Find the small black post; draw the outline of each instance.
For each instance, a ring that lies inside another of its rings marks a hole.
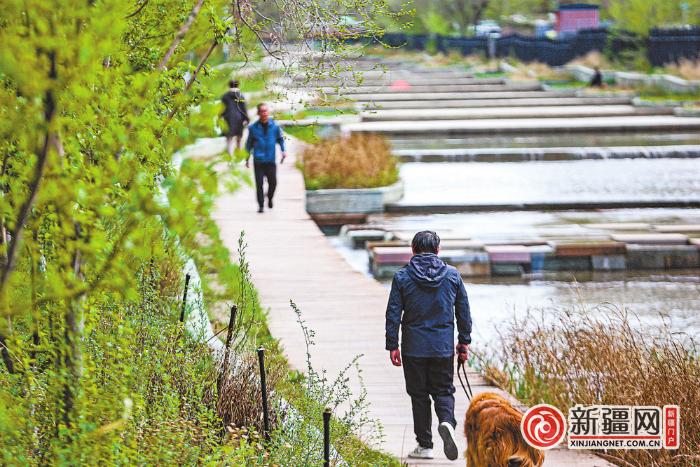
[[[324,467],[330,467],[330,429],[331,409],[326,407],[323,414],[323,422],[324,450]]]
[[[264,423],[264,435],[266,440],[270,440],[270,431],[269,420],[268,405],[267,394],[266,379],[264,359],[264,348],[260,346],[257,350],[259,360],[261,385],[262,397],[263,419]]]
[[[185,279],[185,284],[183,298],[181,312],[180,318],[180,322],[184,322],[186,306],[187,295],[188,291],[188,287],[190,279],[190,275],[191,274],[187,273]]]

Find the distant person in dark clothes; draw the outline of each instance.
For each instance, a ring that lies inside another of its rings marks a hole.
[[[603,87],[603,79],[602,74],[600,70],[598,66],[594,67],[594,74],[590,82],[590,87]]]
[[[230,89],[222,97],[222,101],[225,107],[222,115],[228,126],[228,132],[226,133],[228,154],[233,157],[234,149],[234,145],[233,140],[236,139],[236,143],[235,148],[241,149],[241,142],[244,126],[249,123],[249,119],[245,100],[239,88],[239,83],[236,79],[229,82]]]
[[[281,164],[287,157],[282,129],[269,117],[269,110],[267,104],[261,103],[256,107],[259,119],[249,127],[246,149],[249,154],[245,164],[248,169],[250,155],[253,155],[258,207],[258,212],[262,213],[264,209],[264,197],[263,180],[267,177],[268,187],[267,195],[269,208],[273,208],[273,198],[277,184],[276,175],[276,147],[279,143],[281,151]]]
[[[471,342],[471,332],[472,324],[467,294],[459,272],[454,267],[446,265],[438,256],[440,240],[436,232],[424,231],[416,233],[412,242],[413,257],[408,264],[395,273],[386,311],[386,348],[390,353],[390,360],[394,366],[402,366],[402,356],[406,389],[411,399],[414,429],[418,445],[407,457],[426,459],[433,458],[433,446],[431,428],[431,396],[435,406],[435,411],[439,421],[438,432],[443,441],[445,456],[451,460],[457,459],[458,453],[454,432],[456,425],[454,413],[454,338],[455,318],[457,324],[458,336],[457,353],[460,361],[466,361],[468,346]],[[399,350],[399,326],[402,334],[401,345]]]

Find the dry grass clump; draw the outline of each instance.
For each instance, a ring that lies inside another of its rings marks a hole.
[[[641,323],[626,312],[612,306],[602,306],[593,310],[559,311],[537,317],[530,314],[521,320],[514,320],[501,334],[501,347],[495,359],[508,363],[501,369],[490,363],[485,365],[485,374],[490,381],[509,391],[529,405],[544,402],[555,405],[566,413],[574,404],[645,405],[658,406],[678,404],[681,408],[681,441],[679,450],[608,450],[605,456],[620,465],[690,466],[700,464],[700,357],[695,341],[687,336],[671,332],[666,325],[653,334],[644,331]]]
[[[301,165],[307,189],[340,188],[371,188],[390,185],[398,181],[398,168],[396,159],[392,154],[388,142],[383,138],[377,135],[356,133],[348,137],[340,137],[323,141],[307,148],[303,153],[301,159]]]
[[[224,426],[237,428],[244,427],[253,427],[262,433],[264,428],[262,408],[262,399],[257,355],[251,352],[244,352],[239,355],[233,356],[232,368],[227,375],[221,375],[219,382],[220,392],[217,404],[217,413],[221,418]],[[272,401],[272,391],[283,380],[286,369],[273,359],[267,359],[266,373],[268,400]],[[276,413],[270,409],[271,422],[274,424],[276,420]]]
[[[675,75],[687,80],[700,80],[700,60],[681,59],[678,64],[671,64],[666,66],[665,69],[667,73]]]
[[[568,64],[575,65],[580,65],[585,66],[591,68],[599,67],[600,68],[611,68],[611,64],[609,62],[601,52],[597,51],[592,51],[583,56],[573,60]]]
[[[516,67],[517,71],[509,75],[509,78],[513,80],[519,80],[530,81],[534,79],[545,80],[562,79],[562,74],[546,64],[538,62],[531,62],[529,63],[517,63]]]

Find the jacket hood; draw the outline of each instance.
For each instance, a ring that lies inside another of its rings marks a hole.
[[[438,287],[447,274],[448,269],[446,264],[434,254],[429,253],[427,254],[419,254],[413,256],[408,265],[408,272],[412,279],[421,286],[428,287]]]

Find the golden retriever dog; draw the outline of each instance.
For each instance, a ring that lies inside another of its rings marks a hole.
[[[468,445],[465,455],[467,467],[540,467],[544,461],[544,455],[543,451],[533,448],[523,439],[520,426],[523,415],[505,398],[495,393],[486,392],[476,395],[472,400],[466,414],[464,427]]]

